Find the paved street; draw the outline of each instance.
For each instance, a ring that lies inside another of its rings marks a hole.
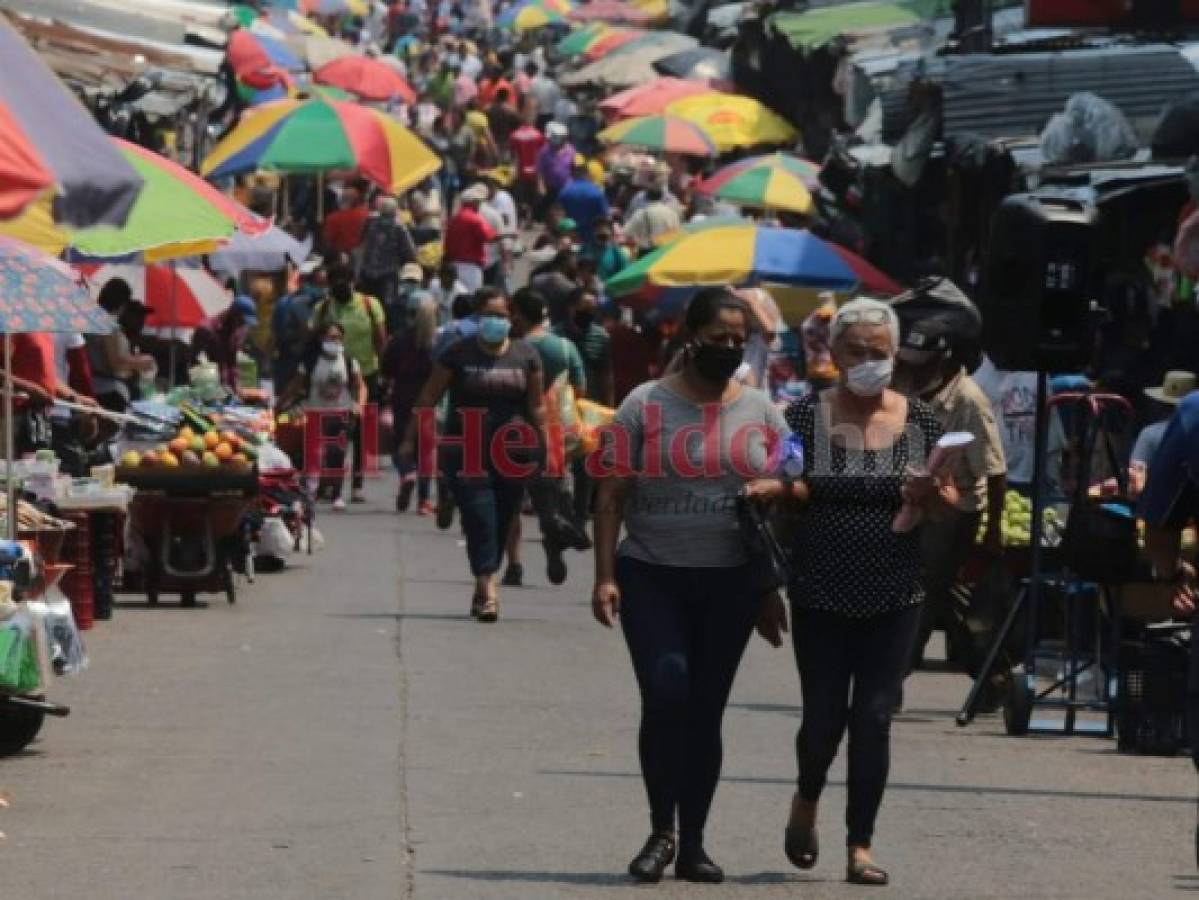
[[[322,519],[330,549],[245,589],[233,609],[217,598],[198,611],[129,604],[90,634],[91,670],[55,692],[76,709],[71,719],[49,722],[34,749],[0,764],[0,787],[13,806],[0,816],[3,900],[194,900],[359,900],[634,896],[621,873],[648,828],[635,754],[636,696],[623,642],[592,623],[587,606],[590,561],[577,557],[566,587],[547,587],[538,544],[526,542],[528,587],[505,594],[500,624],[483,627],[466,619],[470,585],[456,533],[438,533],[429,520],[395,516],[380,482],[373,505]],[[1191,847],[1195,786],[1189,760],[1120,757],[1109,740],[1005,737],[999,720],[989,716],[963,732],[951,720],[966,684],[960,676],[920,673],[907,688],[907,709],[896,724],[891,788],[885,802],[875,846],[894,877],[889,896],[908,898],[1142,898],[1199,890]],[[708,848],[732,882],[712,889],[664,883],[635,896],[840,898],[871,893],[843,885],[843,762],[838,763],[822,814],[823,857],[813,874],[791,870],[780,847],[792,776],[798,690],[789,651],[772,651],[756,638],[738,679],[726,724],[725,771],[709,830]]]

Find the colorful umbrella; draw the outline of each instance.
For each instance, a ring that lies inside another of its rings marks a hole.
[[[266,14],[266,19],[271,25],[284,34],[289,36],[310,35],[328,36],[326,31],[318,24],[295,10],[276,6],[270,8]]]
[[[687,119],[701,126],[713,139],[722,153],[739,148],[761,145],[790,143],[797,138],[797,133],[791,125],[758,101],[750,97],[716,92],[684,98],[667,106],[667,113]]]
[[[591,23],[585,26],[576,28],[556,43],[554,49],[557,54],[564,57],[572,57],[582,55],[594,42],[611,29],[606,23]]]
[[[328,63],[346,56],[352,56],[357,55],[355,49],[345,41],[337,38],[316,34],[308,34],[294,37],[289,42],[306,60],[310,69],[315,70]]]
[[[810,212],[813,204],[810,190],[817,182],[820,166],[807,160],[781,153],[775,153],[745,159],[724,167],[696,186],[696,191],[740,205],[766,209],[785,210],[803,214]]]
[[[497,24],[502,27],[518,32],[530,31],[550,25],[567,21],[562,13],[550,8],[538,0],[528,0],[528,2],[522,3],[510,8],[498,17]]]
[[[299,10],[307,14],[313,14],[328,17],[342,15],[348,13],[355,16],[365,17],[370,13],[368,0],[299,0]]]
[[[861,289],[869,293],[892,296],[902,293],[903,289],[895,280],[862,257],[847,248],[830,241],[829,245],[854,273]]]
[[[679,99],[697,94],[710,92],[710,88],[699,82],[667,77],[662,77],[642,85],[636,86],[614,94],[601,102],[598,107],[611,119],[620,119],[661,114],[667,105]]]
[[[593,0],[571,11],[570,18],[576,21],[599,21],[645,25],[651,22],[655,17],[653,12],[641,9],[623,0]]]
[[[695,46],[696,42],[692,37],[672,32],[653,32],[643,34],[619,47],[606,53],[605,57],[564,75],[559,80],[561,84],[568,87],[585,84],[616,87],[629,87],[651,81],[658,76],[652,66],[654,60],[686,48]]]
[[[637,117],[625,120],[603,129],[598,136],[603,143],[640,147],[653,150],[699,156],[712,156],[716,154],[715,144],[703,129],[688,121],[674,116],[661,115]]]
[[[94,258],[117,258],[139,253],[149,262],[213,252],[240,230],[250,236],[261,234],[270,229],[270,222],[260,218],[184,167],[146,149],[118,139],[111,139],[124,159],[141,177],[145,184],[124,226],[120,228],[100,227],[78,230],[64,229],[53,224],[47,203],[36,205],[22,217],[4,225],[0,230],[56,255],[69,248],[76,256]]]
[[[414,104],[417,98],[415,92],[405,78],[388,65],[378,60],[360,56],[346,56],[326,64],[315,71],[313,77],[316,82],[339,88],[368,101],[387,101],[398,98],[406,104]]]
[[[335,170],[356,171],[390,193],[408,189],[439,169],[442,163],[415,134],[384,113],[351,103],[311,99],[281,101],[249,111],[236,128],[213,149],[202,165],[202,173],[208,178],[221,178],[260,169],[294,173],[316,173]]]
[[[651,252],[608,280],[606,284],[609,295],[620,297],[651,287],[661,288],[758,283],[793,284],[834,289],[848,288],[857,282],[857,277],[830,245],[805,230],[734,225],[727,227],[713,228],[686,235],[673,243]]]
[[[305,63],[283,42],[274,38],[245,29],[240,28],[233,31],[229,38],[226,48],[226,53],[230,66],[239,78],[245,73],[259,71],[274,67],[293,72],[305,71]]]
[[[729,52],[707,47],[698,47],[655,60],[654,69],[663,74],[680,78],[711,82],[728,82],[732,81],[731,70],[731,60]]]
[[[87,276],[89,288],[96,297],[103,285],[116,276],[130,284],[133,295],[148,307],[147,328],[160,333],[181,329],[194,329],[202,320],[223,312],[231,304],[231,298],[223,285],[203,268],[165,265],[108,264],[104,265],[90,264],[76,267]]]
[[[0,220],[14,217],[47,191],[53,191],[55,220],[80,227],[101,224],[118,225],[123,224],[143,183],[117,151],[90,115],[2,16],[0,21],[0,136]]]
[[[623,29],[611,28],[606,32],[602,34],[589,44],[584,53],[588,60],[597,61],[609,54],[644,37],[646,33],[640,29]]]
[[[29,333],[109,333],[113,328],[107,315],[92,301],[75,271],[39,250],[13,238],[0,235],[0,331],[6,334]]]

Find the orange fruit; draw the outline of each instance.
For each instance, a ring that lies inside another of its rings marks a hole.
[[[213,449],[221,442],[219,434],[215,431],[209,431],[204,436],[205,446],[209,449]]]
[[[222,442],[216,445],[214,452],[216,456],[223,461],[231,460],[234,452],[231,446],[228,443]]]
[[[189,442],[186,438],[179,436],[172,440],[169,445],[169,449],[174,455],[179,456],[189,449]]]
[[[168,451],[160,456],[159,463],[162,467],[172,468],[180,466],[179,458],[173,453]]]

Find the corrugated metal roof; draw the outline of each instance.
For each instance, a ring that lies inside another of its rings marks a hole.
[[[1061,111],[1071,95],[1085,91],[1095,93],[1117,106],[1146,140],[1166,104],[1199,88],[1199,73],[1176,48],[1165,44],[1051,52],[928,58],[901,71],[897,87],[884,92],[884,138],[892,141],[901,136],[907,127],[907,84],[923,69],[925,78],[944,87],[944,135],[978,134],[987,137],[1037,136],[1054,113]]]

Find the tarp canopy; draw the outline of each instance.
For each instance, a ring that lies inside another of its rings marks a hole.
[[[938,0],[912,3],[870,2],[849,4],[840,6],[819,8],[799,13],[779,13],[770,17],[770,25],[796,49],[811,50],[825,46],[837,39],[856,32],[895,28],[917,24],[925,17],[940,14],[939,6],[949,6],[948,2],[942,3]]]

